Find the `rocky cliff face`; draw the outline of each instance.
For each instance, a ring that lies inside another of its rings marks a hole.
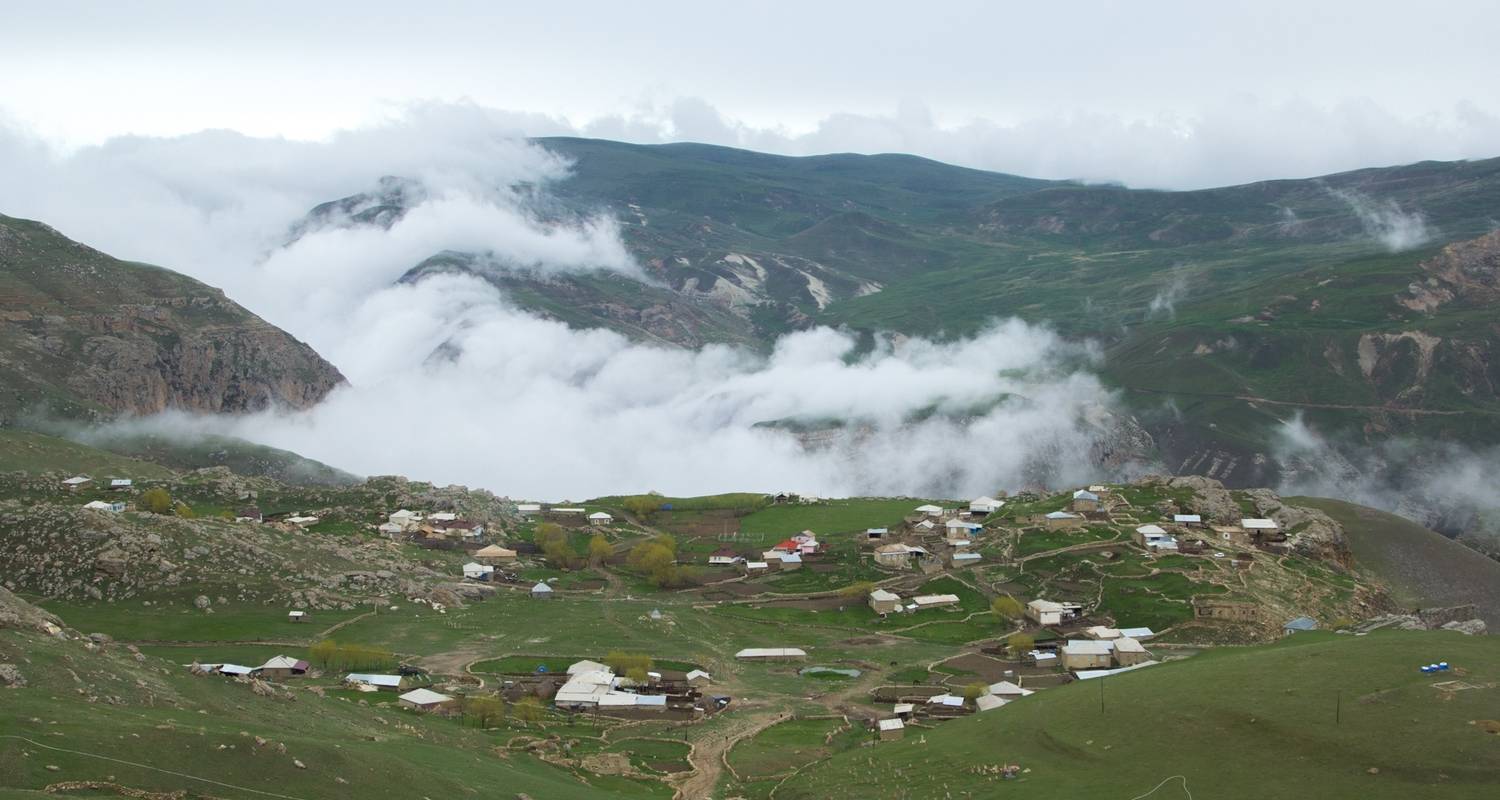
[[[218,290],[167,270],[119,261],[70,240],[42,224],[0,217],[0,374],[8,388],[0,397],[0,415],[44,402],[55,410],[149,414],[173,408],[202,412],[246,412],[277,405],[301,408],[314,404],[344,380],[338,371],[310,348],[229,300]]]

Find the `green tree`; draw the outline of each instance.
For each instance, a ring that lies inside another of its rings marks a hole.
[[[994,599],[991,604],[991,611],[1000,619],[1009,622],[1020,618],[1024,612],[1024,608],[1020,601],[1009,595],[1002,595]]]
[[[964,686],[963,695],[967,700],[974,700],[988,693],[988,685],[982,682],[975,682]]]
[[[604,564],[614,553],[614,547],[603,534],[595,534],[588,542],[588,559],[590,564],[596,566]]]
[[[547,562],[555,568],[571,568],[577,564],[577,554],[570,545],[567,532],[558,524],[545,522],[538,525],[533,537]]]
[[[667,587],[679,585],[683,579],[683,575],[676,562],[676,541],[672,536],[662,535],[636,545],[631,551],[628,560],[632,567],[644,573],[653,584],[659,587]]]
[[[544,712],[540,702],[535,696],[528,695],[513,705],[512,710],[515,719],[523,723],[533,723],[541,720]]]
[[[1035,637],[1031,634],[1023,632],[1017,632],[1008,637],[1006,641],[1008,649],[1013,657],[1020,657],[1034,648],[1035,644]]]
[[[662,498],[658,495],[646,494],[644,495],[636,495],[625,498],[622,503],[623,508],[634,517],[643,522],[647,522],[659,510]]]
[[[142,509],[154,514],[165,515],[171,513],[174,506],[172,498],[166,489],[161,487],[154,487],[144,492],[141,496],[139,504]]]
[[[638,680],[645,680],[645,673],[649,671],[653,665],[653,659],[647,654],[629,653],[619,650],[613,650],[605,658],[605,664],[611,668],[616,674],[623,674],[629,676],[630,671],[639,671],[642,677]]]
[[[476,726],[482,728],[487,728],[505,719],[507,712],[507,706],[501,698],[482,696],[467,699],[464,704],[463,713],[466,719],[473,721]]]
[[[174,506],[174,512],[177,517],[188,519],[196,519],[197,515],[190,506],[178,500]]]
[[[871,581],[860,581],[840,588],[837,593],[840,598],[847,599],[853,599],[862,598],[866,596],[875,589],[875,583]]]

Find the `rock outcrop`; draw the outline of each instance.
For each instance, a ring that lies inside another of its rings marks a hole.
[[[19,408],[45,400],[58,411],[148,414],[172,408],[203,412],[247,412],[278,405],[299,408],[311,406],[344,381],[340,373],[306,345],[229,300],[220,290],[168,270],[121,261],[72,241],[42,224],[0,216],[0,333],[0,382],[10,390],[4,404]],[[73,407],[56,408],[60,399]]]

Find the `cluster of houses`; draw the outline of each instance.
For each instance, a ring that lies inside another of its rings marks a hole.
[[[1055,642],[1040,645],[1027,656],[1038,666],[1059,665],[1081,679],[1097,677],[1122,668],[1134,668],[1154,663],[1141,642],[1153,638],[1155,634],[1151,629],[1142,627],[1118,629],[1100,625],[1085,626],[1082,604],[1041,599],[1034,599],[1025,606],[1025,616],[1039,627],[1050,629],[1063,636],[1060,646]]]
[[[84,475],[76,475],[61,481],[61,485],[65,491],[76,493],[90,486],[94,482],[91,477]],[[133,479],[125,478],[111,478],[105,486],[108,490],[118,492],[128,492],[134,489]]]
[[[187,666],[194,674],[213,675],[221,675],[233,677],[255,677],[271,679],[284,679],[305,675],[311,667],[307,661],[293,658],[283,655],[276,655],[259,666],[249,666],[230,663],[201,663],[195,662]]]
[[[539,503],[520,503],[516,505],[516,512],[523,517],[543,517],[561,523],[566,523],[581,519],[594,527],[607,527],[614,523],[613,516],[601,510],[589,514],[585,508],[564,506],[545,506]]]
[[[388,520],[378,526],[377,531],[391,538],[408,538],[420,544],[426,541],[434,542],[447,541],[469,542],[478,541],[484,534],[484,526],[477,522],[461,519],[457,514],[450,512],[435,512],[427,514],[406,509],[401,509],[388,515]]]
[[[738,567],[749,575],[762,574],[774,571],[791,571],[801,569],[805,557],[813,557],[822,552],[822,545],[812,531],[805,530],[800,533],[783,540],[754,559],[748,559],[730,547],[723,547],[709,555],[708,562],[709,566]]]
[[[932,504],[918,505],[903,522],[904,536],[895,536],[889,528],[867,528],[863,535],[863,542],[874,544],[873,557],[877,566],[901,570],[917,568],[925,572],[936,571],[945,564],[950,567],[961,567],[979,563],[983,557],[972,549],[984,526],[978,520],[1001,509],[1006,501],[986,496],[972,500],[966,508],[946,508]],[[916,541],[888,541],[896,538]]]
[[[984,712],[1003,707],[1016,700],[1036,693],[1008,680],[1004,680],[986,686],[983,692],[968,703],[963,696],[945,692],[927,697],[920,702],[900,702],[893,705],[891,717],[874,720],[874,730],[881,741],[899,740],[904,737],[906,725],[918,716],[946,719],[974,712]]]

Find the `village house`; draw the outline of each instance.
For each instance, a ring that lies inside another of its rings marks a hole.
[[[1162,528],[1154,524],[1147,524],[1137,527],[1133,536],[1135,542],[1149,551],[1170,551],[1174,552],[1178,550],[1178,540],[1169,534]]]
[[[882,741],[890,741],[902,739],[904,735],[904,724],[902,720],[898,718],[890,718],[877,721],[878,738]]]
[[[931,517],[939,517],[943,515],[944,509],[940,506],[929,504],[926,504],[916,507],[915,511],[920,514]]]
[[[505,548],[494,544],[478,549],[473,555],[476,561],[482,564],[493,565],[501,565],[513,563],[517,560],[517,551]]]
[[[1113,641],[1115,661],[1118,666],[1123,667],[1134,666],[1150,660],[1150,655],[1139,641],[1126,637],[1120,637]]]
[[[772,550],[763,553],[762,558],[766,563],[775,565],[781,570],[790,571],[800,569],[803,563],[799,553]]]
[[[1064,669],[1069,670],[1105,669],[1112,665],[1114,644],[1110,641],[1080,640],[1069,640],[1061,649],[1061,662]]]
[[[402,525],[388,521],[377,526],[378,533],[389,538],[394,539],[398,538],[404,535],[407,531]]]
[[[877,565],[895,568],[910,568],[913,556],[924,555],[928,552],[924,548],[900,543],[892,543],[875,548],[874,560]]]
[[[264,678],[281,679],[304,675],[309,670],[309,662],[282,655],[279,655],[270,659],[255,670],[256,674]]]
[[[801,660],[806,658],[807,653],[799,648],[748,648],[738,651],[735,655],[735,659],[746,660]]]
[[[1088,628],[1083,631],[1084,635],[1095,640],[1113,640],[1121,638],[1122,634],[1119,630],[1100,625],[1096,625]]]
[[[80,490],[87,484],[92,482],[91,478],[79,475],[65,479],[61,483],[65,490],[71,492],[76,492]]]
[[[1274,520],[1261,518],[1245,518],[1240,520],[1240,528],[1248,532],[1274,532],[1279,530],[1279,526]]]
[[[879,540],[884,538],[888,533],[888,528],[868,528],[865,533],[867,540]]]
[[[877,588],[869,593],[868,600],[869,607],[876,613],[882,615],[899,612],[901,608],[901,597],[897,594],[881,588]]]
[[[1033,690],[1025,689],[1012,681],[1001,681],[987,686],[988,694],[1006,701],[1010,701],[1034,694]]]
[[[310,616],[306,610],[292,610],[288,612],[288,621],[294,623],[302,623],[308,620]]]
[[[530,589],[530,596],[534,599],[551,599],[554,595],[554,591],[552,587],[544,582],[539,582]]]
[[[911,605],[920,610],[956,605],[960,604],[960,598],[954,594],[933,594],[913,597]]]
[[[1081,616],[1082,606],[1076,603],[1060,603],[1036,598],[1028,603],[1025,610],[1026,615],[1039,625],[1044,626],[1060,625],[1073,620]]]
[[[904,720],[908,720],[912,718],[914,714],[914,703],[899,703],[894,705],[892,713],[898,718]]]
[[[252,676],[255,671],[252,667],[230,663],[212,664],[195,663],[188,666],[194,674],[214,674],[235,677],[245,677]]]
[[[418,688],[398,696],[398,703],[400,707],[426,712],[437,711],[453,702],[454,698],[425,688]]]
[[[343,680],[343,684],[362,691],[397,691],[406,688],[410,685],[410,679],[405,676],[397,675],[358,673],[349,673]]]
[[[727,548],[722,548],[708,557],[708,564],[711,566],[732,566],[745,560],[743,558]]]
[[[1286,622],[1283,626],[1283,635],[1290,635],[1299,632],[1317,630],[1319,626],[1317,621],[1310,617],[1304,616],[1300,616]]]
[[[971,522],[958,519],[951,519],[945,522],[945,535],[948,540],[966,540],[973,534],[982,529],[981,525]]]
[[[1258,605],[1252,602],[1236,601],[1210,600],[1196,597],[1193,602],[1195,617],[1202,619],[1210,619],[1252,622],[1258,621],[1260,617],[1260,610]]]
[[[521,503],[516,506],[517,513],[523,517],[536,515],[542,513],[542,505],[535,503]]]
[[[711,675],[705,671],[699,669],[695,669],[686,673],[685,678],[685,682],[691,686],[697,688],[701,688],[710,684],[712,680]]]
[[[935,531],[937,527],[937,523],[929,519],[925,519],[916,523],[912,526],[918,533],[929,533]]]
[[[1173,519],[1174,524],[1186,528],[1198,528],[1203,527],[1203,523],[1202,516],[1198,514],[1174,514]]]
[[[483,536],[485,530],[482,524],[467,520],[439,520],[432,523],[433,527],[445,535],[455,537],[462,540],[476,540]]]
[[[1005,706],[1009,701],[996,696],[992,694],[985,694],[974,698],[974,703],[975,707],[978,712],[984,712]]]
[[[306,528],[315,525],[319,522],[319,518],[315,516],[303,515],[293,515],[284,519],[284,522],[300,528]]]
[[[1251,544],[1251,536],[1243,527],[1230,525],[1231,526],[1210,526],[1213,537],[1222,544],[1244,546]]]
[[[1155,637],[1155,633],[1150,627],[1132,627],[1130,628],[1121,628],[1118,632],[1122,638],[1130,638],[1139,641],[1148,640]]]
[[[127,491],[133,488],[133,479],[110,479],[109,489],[113,491]]]
[[[260,509],[254,506],[248,506],[238,510],[234,521],[244,523],[259,523],[263,522],[263,515]]]
[[[969,511],[973,514],[985,515],[999,511],[1004,506],[1004,502],[992,497],[985,496],[972,500],[969,505]]]
[[[493,575],[495,567],[491,565],[486,565],[475,562],[471,562],[464,565],[462,569],[464,577],[467,579],[481,581],[489,581]]]
[[[83,508],[91,510],[117,513],[124,512],[127,508],[127,504],[123,502],[106,502],[95,500],[85,504]]]
[[[1086,489],[1081,489],[1074,492],[1072,498],[1072,511],[1081,513],[1096,512],[1100,509],[1101,500],[1099,495]]]
[[[414,531],[423,518],[420,513],[411,511],[406,509],[401,509],[396,512],[391,513],[388,517],[388,523],[395,525],[400,526],[402,530],[407,532]]]
[[[1045,527],[1050,530],[1082,528],[1085,520],[1079,515],[1063,511],[1048,512],[1044,517]]]
[[[982,559],[981,554],[976,552],[957,551],[950,554],[949,559],[950,566],[957,568],[978,564]]]
[[[603,511],[589,514],[587,518],[590,524],[596,526],[607,526],[613,523],[613,516]]]
[[[742,566],[747,575],[752,575],[766,574],[770,569],[770,563],[763,561],[744,561]]]

